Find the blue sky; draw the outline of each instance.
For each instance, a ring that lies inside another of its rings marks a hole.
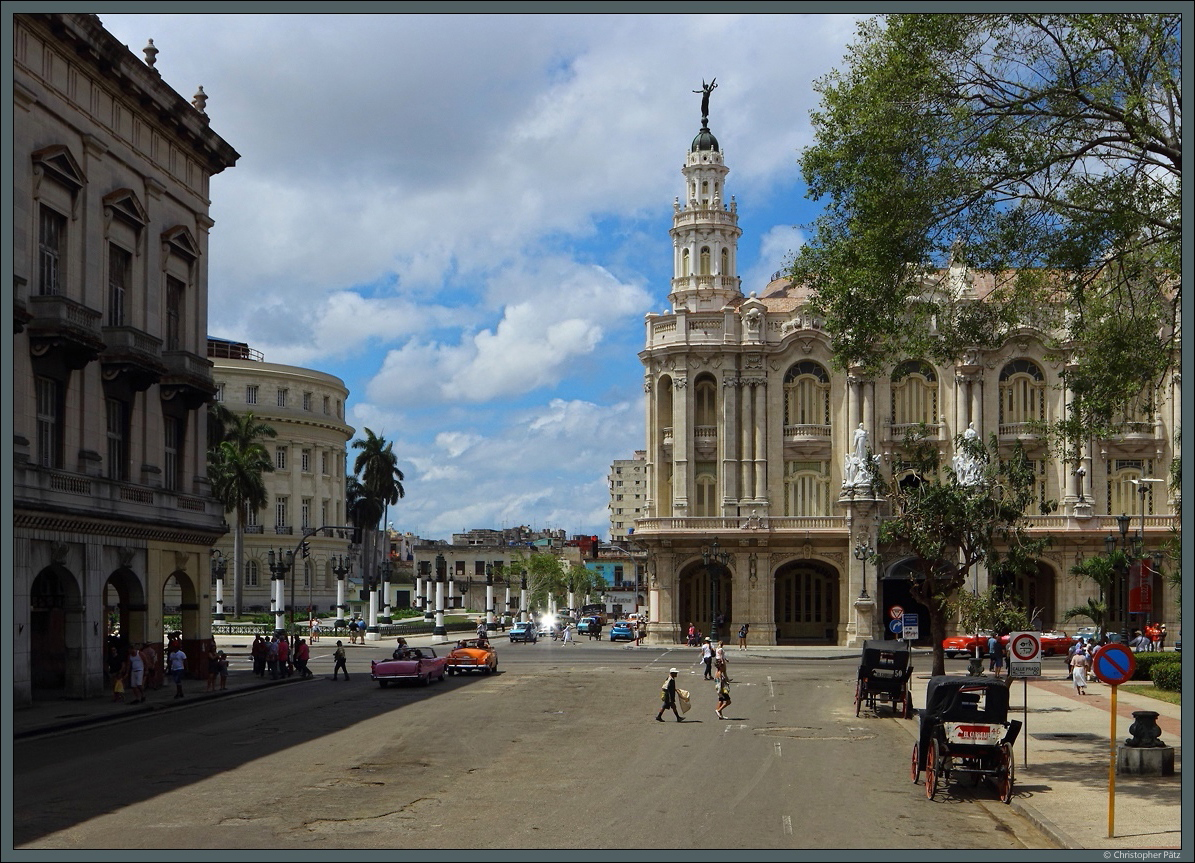
[[[156,69],[187,98],[203,85],[211,126],[242,155],[238,165],[211,180],[210,335],[249,342],[273,361],[337,374],[349,387],[348,421],[391,439],[405,475],[406,498],[389,513],[396,528],[438,539],[469,528],[523,525],[609,535],[607,475],[611,462],[644,447],[642,374],[643,315],[666,308],[671,272],[671,201],[682,192],[683,155],[700,124],[700,87],[716,77],[709,118],[730,167],[726,190],[737,197],[742,230],[739,261],[744,293],[761,289],[802,241],[797,227],[817,215],[800,182],[796,155],[809,142],[814,80],[840,64],[857,18],[843,15],[100,15],[105,27],[139,56],[149,37],[159,50]]]

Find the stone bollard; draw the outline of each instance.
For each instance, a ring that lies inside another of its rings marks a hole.
[[[1160,738],[1161,731],[1157,724],[1158,712],[1146,710],[1133,711],[1134,720],[1129,729],[1131,736],[1117,750],[1117,774],[1169,776],[1174,775],[1174,748],[1166,745]]]

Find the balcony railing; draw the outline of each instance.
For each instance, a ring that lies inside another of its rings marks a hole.
[[[264,534],[264,526],[259,524],[255,525],[246,525],[243,531],[247,534]]]
[[[822,516],[738,517],[655,517],[638,519],[635,523],[635,535],[651,532],[714,532],[768,530],[773,531],[846,531],[846,516]]]
[[[793,424],[784,426],[784,436],[786,440],[793,440],[815,438],[829,438],[832,433],[832,427],[828,424]]]

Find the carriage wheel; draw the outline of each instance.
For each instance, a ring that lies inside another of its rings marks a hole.
[[[915,743],[912,752],[912,757],[910,771],[911,781],[916,784],[920,776],[919,761],[919,743]]]
[[[936,794],[939,778],[940,766],[941,768],[938,742],[935,740],[931,742],[929,751],[927,755],[925,774],[926,774],[925,785],[925,789],[926,797],[932,800]]]
[[[857,682],[855,698],[855,708],[857,718],[860,714],[864,697],[863,682],[860,678]]]
[[[1011,745],[1003,742],[1000,746],[998,760],[1000,773],[997,778],[997,792],[1002,803],[1009,803],[1012,796],[1015,772],[1013,754]]]

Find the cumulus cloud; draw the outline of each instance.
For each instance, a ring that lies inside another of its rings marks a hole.
[[[784,269],[787,263],[805,242],[805,237],[801,230],[790,225],[776,225],[769,230],[761,237],[755,264],[745,273],[741,274],[744,293],[761,293],[776,272]]]

